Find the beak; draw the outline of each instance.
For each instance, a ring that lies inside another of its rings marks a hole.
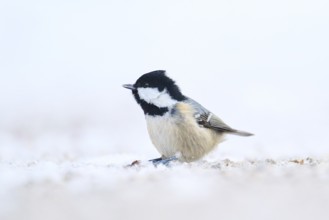
[[[135,86],[131,84],[124,84],[123,86],[124,88],[132,90],[136,90]]]

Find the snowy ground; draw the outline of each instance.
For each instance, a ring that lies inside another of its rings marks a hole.
[[[74,219],[174,219],[178,218],[195,219],[223,218],[228,219],[327,219],[327,211],[329,207],[329,158],[316,159],[312,158],[304,158],[280,160],[250,160],[234,161],[230,160],[204,161],[188,164],[173,164],[169,167],[160,166],[156,168],[146,162],[138,167],[124,167],[136,157],[132,156],[115,155],[85,160],[41,161],[12,162],[8,161],[0,161],[0,208],[0,219],[4,220]]]

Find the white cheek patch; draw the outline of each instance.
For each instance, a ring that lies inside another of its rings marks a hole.
[[[166,90],[165,90],[161,92],[156,88],[138,88],[138,93],[141,99],[147,102],[147,103],[155,105],[160,108],[166,107],[170,107],[176,104],[177,102],[176,100],[172,99]]]
[[[138,88],[138,93],[140,97],[140,98],[149,103],[150,103],[150,101],[155,99],[158,98],[161,94],[159,90],[155,88]]]

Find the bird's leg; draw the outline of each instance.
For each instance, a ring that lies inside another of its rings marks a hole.
[[[151,159],[148,161],[153,163],[153,164],[157,163],[162,160],[164,159],[161,157],[159,158]]]
[[[156,167],[161,164],[166,165],[164,166],[168,166],[170,162],[175,161],[176,161],[179,159],[175,156],[171,156],[173,157],[163,158],[163,157],[150,160],[148,161],[152,162],[155,167]]]

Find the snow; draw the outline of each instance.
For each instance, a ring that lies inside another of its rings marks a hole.
[[[152,165],[145,162],[135,167],[125,167],[133,158],[117,155],[113,158],[109,156],[87,160],[78,160],[58,162],[50,161],[31,161],[19,163],[0,162],[1,198],[1,219],[88,219],[92,218],[103,219],[150,219],[187,218],[191,219],[210,218],[249,219],[326,219],[329,199],[329,158],[319,160],[312,158],[308,158],[292,160],[273,160],[233,161],[228,159],[212,162],[204,161],[188,164],[173,163],[170,167],[160,166],[156,168]]]

